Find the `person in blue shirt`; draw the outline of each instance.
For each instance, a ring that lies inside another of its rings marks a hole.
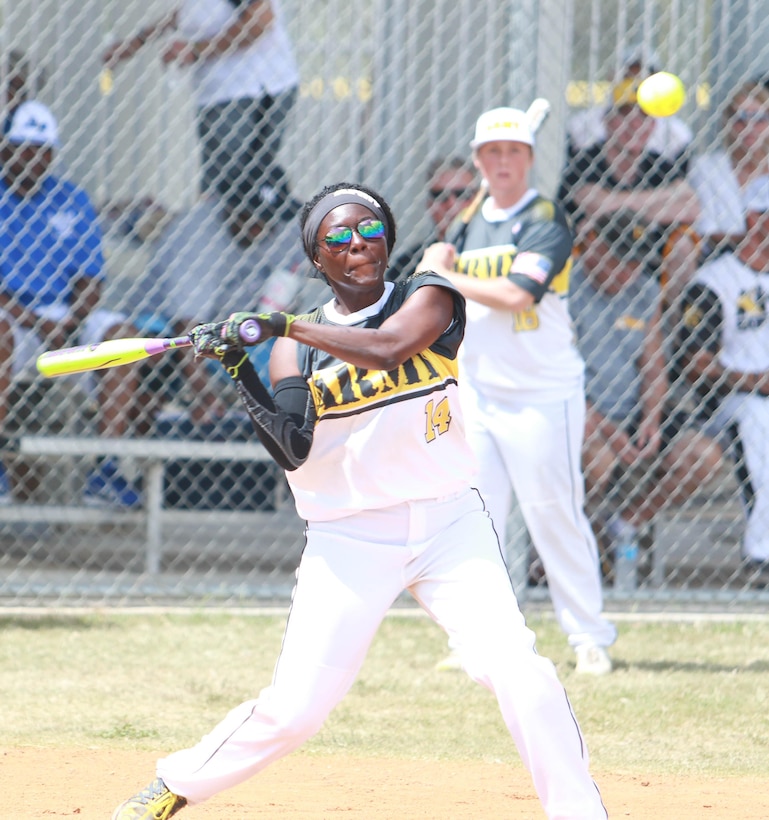
[[[7,117],[0,142],[0,430],[3,436],[40,431],[45,388],[35,373],[35,359],[44,350],[135,334],[124,315],[98,307],[105,270],[97,215],[85,191],[51,173],[55,150],[59,145],[58,126],[50,110],[37,100],[28,100],[17,106]],[[95,387],[100,408],[100,432],[111,437],[127,434],[137,406],[138,371],[122,369],[98,375]],[[86,501],[104,501],[133,507],[141,502],[139,490],[124,479],[114,463],[100,463],[87,480]],[[22,501],[32,497],[39,482],[30,466],[15,461],[8,467],[15,497]]]

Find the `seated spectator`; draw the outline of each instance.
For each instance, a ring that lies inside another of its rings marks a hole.
[[[286,310],[295,311],[311,307],[319,292],[327,289],[320,280],[308,279],[306,257],[299,241],[294,220],[298,205],[281,179],[275,175],[273,183],[265,182],[255,190],[241,188],[233,192],[222,191],[222,197],[204,196],[188,211],[175,216],[154,244],[146,275],[127,297],[131,315],[144,335],[182,335],[194,325],[242,309],[261,311]],[[172,356],[166,357],[161,370],[154,368],[153,393],[158,403],[168,400],[185,384],[191,420],[211,422],[223,415],[227,408],[217,396],[216,384],[187,351],[181,351],[175,362]],[[174,363],[181,368],[181,380],[171,375],[170,368]],[[250,351],[254,357],[265,356],[261,346]]]
[[[689,174],[689,180],[698,198],[701,212],[695,224],[697,232],[706,240],[707,249],[722,249],[734,244],[745,234],[746,225],[743,194],[749,184],[766,173],[769,154],[769,90],[761,77],[741,83],[727,100],[722,111],[721,147],[693,158]]]
[[[686,177],[688,167],[691,132],[685,124],[674,118],[656,118],[646,115],[637,103],[637,90],[641,77],[640,70],[627,75],[613,87],[609,104],[603,109],[603,131],[588,142],[585,133],[570,138],[567,147],[567,160],[558,195],[572,219],[576,232],[575,248],[579,251],[584,243],[584,232],[592,218],[620,210],[632,209],[651,226],[662,249],[657,274],[664,287],[663,299],[667,322],[678,295],[695,271],[700,251],[699,238],[692,227],[699,215],[699,202]]]
[[[679,134],[672,136],[666,149],[655,136],[660,130],[659,119],[645,114],[637,103],[638,79],[626,78],[612,87],[609,103],[603,110],[600,130],[592,134],[578,129],[573,124],[567,144],[567,160],[557,196],[578,228],[585,218],[628,208],[637,212],[655,227],[664,228],[677,223],[692,224],[698,215],[697,199],[686,181],[689,157],[688,152],[691,132],[686,140]]]
[[[637,543],[638,528],[668,504],[682,503],[713,474],[721,462],[720,446],[690,424],[688,415],[671,406],[661,328],[661,287],[653,274],[657,251],[652,234],[633,211],[620,211],[594,220],[583,251],[572,272],[569,301],[580,350],[585,360],[587,408],[584,465],[588,508],[605,526],[610,560],[620,543]]]
[[[414,244],[398,254],[390,264],[386,276],[387,280],[394,281],[413,273],[427,247],[435,242],[444,241],[447,229],[463,209],[469,205],[478,189],[476,171],[460,157],[450,157],[445,159],[437,158],[429,164],[427,174],[427,212],[432,224],[431,233],[421,241]]]
[[[683,296],[683,316],[678,351],[678,363],[684,375],[697,391],[702,405],[712,416],[713,428],[724,432],[735,460],[746,516],[742,548],[751,583],[764,588],[769,584],[769,272],[769,180],[769,176],[750,181],[743,193],[742,206],[745,212],[746,233],[733,249],[709,258],[699,270]]]
[[[693,137],[691,129],[678,115],[653,119],[653,125],[648,134],[645,147],[647,154],[658,156],[672,164],[687,156]],[[577,152],[605,143],[609,135],[606,118],[607,105],[596,105],[577,112],[570,117],[567,123],[567,137],[570,148]],[[632,99],[641,81],[646,77],[659,70],[659,60],[653,52],[645,60],[644,49],[639,46],[631,46],[624,52],[621,72],[612,87],[612,101],[625,95]]]
[[[48,383],[36,376],[35,360],[46,349],[136,334],[123,315],[98,308],[104,268],[97,217],[85,191],[52,173],[54,150],[59,144],[57,123],[49,110],[38,101],[26,101],[8,118],[0,144],[0,379],[0,429],[4,436],[39,429]],[[101,432],[109,437],[127,434],[137,408],[137,375],[131,367],[104,371],[97,375]],[[115,463],[101,463],[89,477],[87,495],[90,501],[106,500],[129,507],[140,503],[139,491],[122,477]],[[7,464],[15,497],[20,500],[30,499],[39,482],[31,465],[14,459]]]

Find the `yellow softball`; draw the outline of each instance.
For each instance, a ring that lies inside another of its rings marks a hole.
[[[686,88],[679,77],[669,72],[657,72],[642,81],[637,90],[637,100],[640,107],[646,114],[656,117],[665,117],[675,114],[682,106],[686,98]]]

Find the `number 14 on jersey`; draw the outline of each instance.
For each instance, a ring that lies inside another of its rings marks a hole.
[[[448,398],[444,397],[436,405],[431,398],[425,406],[426,424],[426,433],[425,438],[428,443],[434,440],[438,436],[448,431],[451,421],[451,417],[450,406]]]

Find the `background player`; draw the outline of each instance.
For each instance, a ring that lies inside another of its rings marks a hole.
[[[198,326],[192,333],[198,355],[219,356],[237,387],[261,441],[287,471],[299,515],[307,519],[307,537],[274,681],[257,698],[239,705],[197,745],[159,761],[156,781],[116,810],[112,820],[170,817],[188,802],[197,803],[244,780],[296,748],[317,731],[352,684],[381,619],[404,588],[453,637],[470,676],[496,693],[504,717],[549,818],[605,818],[607,814],[588,771],[584,742],[551,662],[536,653],[532,634],[519,611],[493,529],[478,493],[471,489],[472,456],[465,439],[457,394],[457,353],[464,331],[464,300],[444,279],[427,272],[396,283],[384,282],[388,258],[397,232],[389,206],[378,194],[363,186],[343,184],[324,189],[303,208],[301,223],[304,246],[315,268],[328,281],[335,298],[308,316],[234,314],[227,322]],[[241,323],[256,319],[264,337],[279,336],[269,363],[274,402],[238,344]]]
[[[506,521],[514,489],[531,539],[541,558],[558,620],[577,656],[577,672],[602,675],[612,669],[606,648],[616,639],[615,628],[602,617],[602,589],[596,540],[584,511],[584,482],[580,466],[585,423],[584,364],[575,346],[567,304],[573,238],[561,209],[527,184],[533,161],[534,136],[524,111],[498,107],[479,117],[472,145],[474,162],[488,185],[489,195],[467,224],[461,223],[448,233],[454,243],[437,243],[427,249],[419,268],[442,272],[467,298],[468,326],[460,357],[463,408],[468,422],[468,438],[480,461],[479,489],[487,504],[502,545],[506,544]]]
[[[769,586],[769,272],[769,177],[765,176],[750,181],[741,196],[746,215],[746,233],[732,251],[711,256],[698,272],[683,297],[683,317],[679,340],[678,363],[697,391],[701,408],[712,415],[709,429],[724,431],[737,465],[737,472],[746,518],[742,549],[749,582],[757,587]]]

